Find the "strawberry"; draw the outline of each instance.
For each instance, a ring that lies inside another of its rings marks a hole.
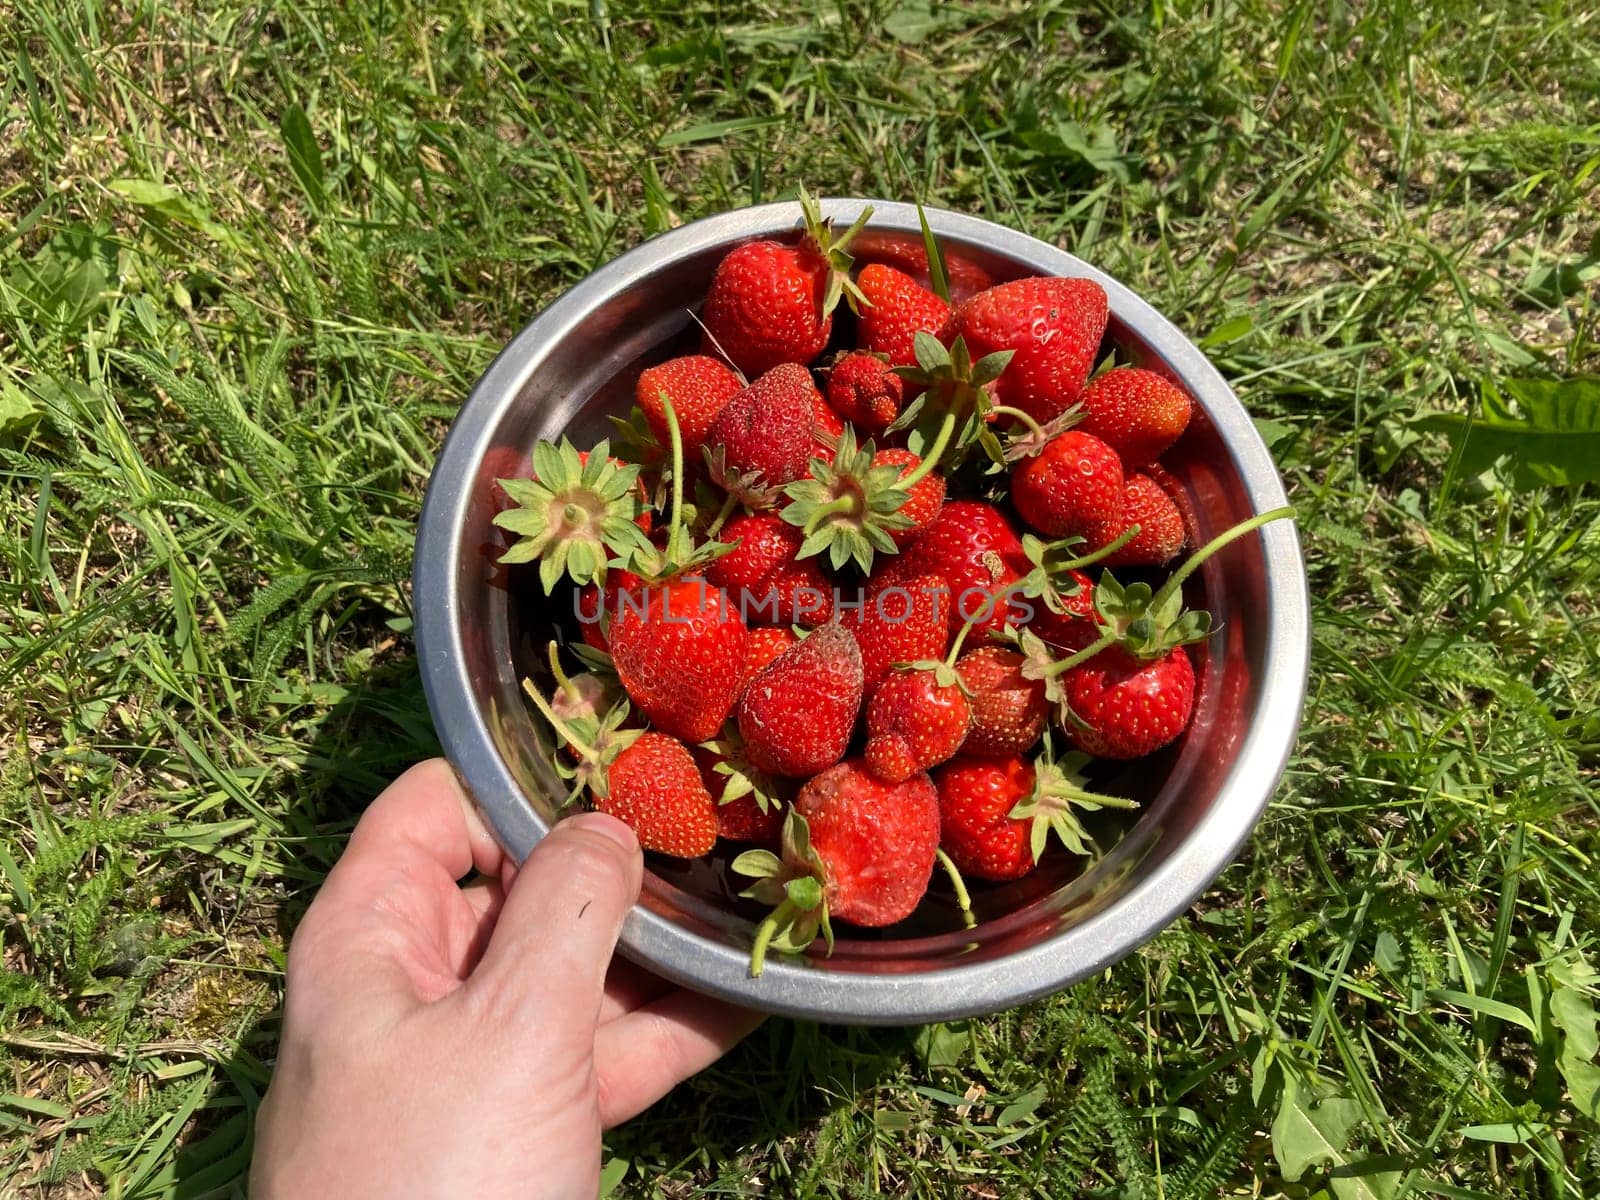
[[[890,266],[872,264],[859,273],[858,285],[866,301],[859,319],[859,342],[863,350],[885,355],[892,366],[909,367],[917,362],[914,347],[917,332],[936,334],[950,321],[951,306],[908,275]]]
[[[852,248],[857,259],[868,264],[885,264],[909,276],[921,287],[932,289],[927,249],[921,241],[890,234],[876,234],[869,230],[857,238]],[[982,267],[971,259],[945,250],[942,254],[951,302],[957,304],[993,286],[993,277]]]
[[[903,577],[932,573],[947,580],[952,594],[949,615],[952,634],[967,622],[976,622],[978,634],[998,629],[1018,617],[1020,610],[1006,601],[1006,591],[1031,570],[1021,542],[1006,517],[991,505],[975,501],[961,500],[945,502],[938,515],[893,564],[890,570]]]
[[[844,355],[833,365],[827,376],[827,400],[831,410],[868,432],[880,433],[899,416],[904,400],[905,381],[890,370],[889,356],[863,351],[855,351]]]
[[[909,577],[889,576],[870,578],[857,602],[851,606],[840,605],[839,621],[853,635],[860,649],[863,666],[864,693],[869,700],[894,663],[943,658],[949,638],[948,612],[951,598],[949,586],[941,576],[927,574]]]
[[[971,703],[952,665],[971,626],[964,628],[943,661],[920,661],[892,669],[873,694],[866,715],[867,740],[864,753],[869,769],[885,782],[898,783],[915,773],[947,761],[959,751],[972,727]]]
[[[721,737],[690,749],[716,807],[718,836],[732,841],[776,844],[783,822],[783,808],[774,782],[748,762],[742,742],[736,734],[725,732]]]
[[[1108,571],[1102,575],[1093,595],[1099,637],[1059,661],[1042,641],[1026,628],[1015,635],[1024,657],[1021,674],[1045,685],[1047,699],[1059,706],[1064,730],[1078,748],[1101,757],[1124,759],[1142,757],[1174,741],[1186,728],[1192,713],[1196,676],[1184,646],[1206,640],[1211,628],[1209,613],[1183,611],[1181,585],[1200,565],[1227,545],[1270,521],[1294,515],[1292,509],[1280,508],[1251,518],[1227,530],[1196,552],[1155,591],[1143,582],[1123,586]]]
[[[1156,461],[1186,430],[1193,406],[1187,392],[1163,376],[1146,369],[1124,366],[1107,371],[1090,382],[1081,395],[1085,415],[1080,429],[1110,444],[1127,467],[1145,466]]]
[[[520,536],[498,560],[503,563],[539,562],[540,583],[547,595],[564,576],[580,586],[598,582],[605,574],[608,559],[650,550],[642,520],[646,507],[638,487],[639,468],[610,459],[608,442],[603,441],[590,452],[579,452],[566,438],[558,445],[542,440],[533,447],[533,479],[498,479],[499,486],[518,506],[496,513],[492,523]]]
[[[955,671],[967,689],[973,717],[973,728],[962,748],[964,754],[993,757],[1021,754],[1038,741],[1045,724],[1049,709],[1044,682],[1023,677],[1024,656],[1004,647],[987,644],[970,651],[957,660]]]
[[[724,542],[735,544],[735,548],[706,567],[707,578],[725,591],[747,619],[757,618],[815,626],[829,621],[833,607],[832,585],[815,559],[797,559],[803,540],[802,532],[773,512],[737,516],[727,522],[718,537]]]
[[[577,767],[556,758],[556,771],[592,791],[595,809],[617,817],[634,830],[643,848],[685,858],[701,857],[714,846],[717,827],[715,806],[689,750],[679,740],[658,732],[619,728],[629,712],[626,702],[620,703],[596,725],[583,718],[574,721],[561,715],[564,706],[570,708],[570,697],[553,705],[545,700],[529,679],[524,681],[524,692],[579,759]],[[551,645],[551,662],[560,682],[568,684]]]
[[[1011,471],[1011,500],[1024,520],[1038,531],[1052,537],[1084,536],[1088,530],[1104,523],[1117,521],[1122,511],[1125,484],[1121,462],[1113,450],[1097,438],[1073,429],[1050,438],[1037,452],[1024,454]]]
[[[1152,659],[1136,657],[1122,647],[1113,645],[1067,671],[1062,681],[1064,702],[1070,713],[1065,728],[1074,745],[1088,753],[1111,759],[1131,759],[1146,756],[1175,740],[1187,726],[1191,714],[1196,682],[1193,667],[1185,649],[1179,645]]]
[[[671,400],[679,424],[685,455],[698,462],[712,424],[730,399],[745,386],[745,381],[721,360],[705,355],[689,355],[676,358],[646,369],[640,374],[636,386],[636,399],[652,435],[663,446],[668,442],[668,426],[661,400],[663,393]]]
[[[1183,517],[1172,497],[1149,475],[1135,471],[1126,477],[1121,515],[1117,519],[1094,524],[1083,531],[1087,548],[1093,550],[1107,546],[1134,525],[1138,525],[1138,533],[1118,549],[1100,560],[1108,566],[1163,566],[1181,551],[1186,539]]]
[[[750,627],[745,666],[745,679],[746,683],[767,665],[801,639],[790,627],[780,626]]]
[[[846,752],[861,705],[863,676],[862,653],[849,633],[837,624],[827,625],[790,648],[750,680],[738,705],[738,725],[749,761],[759,769],[775,774],[800,777],[812,775],[838,762]]]
[[[822,400],[808,369],[795,363],[784,363],[771,368],[731,398],[714,421],[707,435],[707,448],[721,448],[729,470],[759,474],[768,485],[780,486],[804,476],[812,453],[814,412]]]
[[[1027,761],[1014,755],[989,759],[962,755],[932,773],[939,797],[941,825],[940,846],[964,874],[987,880],[1004,881],[1019,878],[1032,870],[1036,863],[1030,849],[1030,822],[1011,817],[1011,813],[1033,791],[1035,771]]]
[[[832,951],[831,918],[869,927],[889,926],[911,915],[926,892],[938,851],[939,813],[937,794],[927,773],[919,772],[900,784],[887,784],[875,778],[859,759],[848,759],[817,775],[800,790],[784,828],[781,858],[765,851],[749,851],[734,861],[734,870],[757,880],[743,895],[776,907],[756,932],[750,965],[751,976],[760,976],[769,945],[789,954],[804,950],[821,931]]]
[[[900,538],[914,532],[937,512],[943,500],[944,478],[924,468],[921,460],[905,451],[874,452],[872,441],[858,448],[853,430],[847,426],[831,461],[812,460],[809,476],[784,489],[791,502],[782,509],[782,519],[804,532],[798,555],[804,559],[827,551],[830,565],[837,570],[852,562],[864,572],[871,570],[876,553],[895,553]]]
[[[1087,755],[1073,754],[1057,764],[1047,745],[1044,753],[1032,764],[1015,755],[994,760],[961,756],[934,773],[941,811],[941,846],[963,873],[994,881],[1013,880],[1030,872],[1042,856],[1052,831],[1073,854],[1091,854],[1094,845],[1077,814],[1076,809],[1132,808],[1132,801],[1086,791],[1080,770],[1088,761]]]
[[[700,743],[715,734],[732,711],[742,679],[749,633],[735,605],[702,577],[687,577],[622,593],[609,632],[611,651],[620,680],[634,703],[662,732]]]
[[[718,820],[715,805],[687,748],[677,739],[653,731],[642,733],[609,764],[605,793],[596,797],[595,808],[618,818],[634,830],[642,848],[688,859],[708,854],[716,841]]]
[[[1026,627],[1047,643],[1071,650],[1081,649],[1095,640],[1099,631],[1093,608],[1094,581],[1080,570],[1068,570],[1068,576],[1075,589],[1060,592],[1063,611],[1057,613],[1043,603],[1034,605],[1034,614]]]
[[[844,234],[835,236],[830,222],[823,221],[816,201],[802,189],[800,195],[804,232],[798,245],[767,239],[745,243],[727,254],[715,270],[702,312],[708,345],[725,355],[734,366],[752,378],[782,363],[808,364],[820,354],[831,336],[833,310],[843,295],[854,305],[860,293],[848,276],[853,262],[846,249],[872,212],[868,207]]]
[[[1089,279],[1029,277],[997,285],[963,302],[938,336],[948,345],[961,336],[974,359],[1005,350],[1016,352],[995,386],[998,403],[1021,410],[1040,421],[1052,419],[1078,401],[1095,361],[1108,318],[1107,297],[1100,285]]]

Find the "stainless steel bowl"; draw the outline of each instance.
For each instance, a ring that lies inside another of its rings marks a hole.
[[[1161,786],[1113,850],[1084,873],[1061,854],[1015,885],[978,889],[978,928],[965,932],[952,912],[937,910],[881,937],[844,927],[834,956],[770,961],[761,979],[748,978],[747,962],[753,915],[710,864],[654,863],[621,938],[624,955],[673,981],[756,1009],[829,1022],[908,1024],[1001,1010],[1060,989],[1127,955],[1181,914],[1235,856],[1277,786],[1298,727],[1307,677],[1309,638],[1307,586],[1295,528],[1280,521],[1230,547],[1200,570],[1190,589],[1215,615],[1218,630],[1204,647],[1194,721],[1181,743],[1139,769]],[[537,439],[568,432],[582,445],[606,433],[605,414],[626,411],[639,367],[693,342],[688,308],[699,303],[720,257],[740,241],[794,232],[798,206],[781,202],[718,215],[661,235],[594,272],[537,316],[492,363],[460,411],[435,467],[422,513],[414,569],[416,635],[427,699],[443,745],[504,847],[520,861],[547,830],[563,786],[542,756],[518,683],[561,614],[550,610],[535,585],[495,563],[505,543],[491,520],[498,504],[494,479],[527,472],[527,452]],[[1233,391],[1192,341],[1128,289],[1075,257],[1012,229],[959,213],[929,209],[930,224],[948,250],[973,259],[1000,279],[1032,274],[1088,276],[1106,288],[1111,313],[1107,339],[1125,359],[1165,372],[1188,388],[1200,410],[1169,463],[1187,489],[1193,533],[1202,541],[1250,515],[1285,504],[1284,490],[1267,450]],[[873,233],[920,241],[918,213],[909,205],[874,201]],[[842,198],[824,203],[824,213],[846,226],[867,201]]]

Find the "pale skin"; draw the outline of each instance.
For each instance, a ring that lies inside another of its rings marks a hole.
[[[446,764],[434,759],[409,770],[371,805],[294,935],[289,955],[283,1032],[273,1079],[258,1115],[250,1194],[257,1200],[319,1196],[403,1198],[447,1196],[587,1198],[597,1194],[601,1132],[643,1111],[678,1083],[713,1062],[760,1022],[759,1015],[672,987],[612,957],[620,927],[642,884],[643,858],[631,830],[611,817],[592,812],[561,822],[519,870],[497,846]],[[460,886],[475,867],[480,880]]]

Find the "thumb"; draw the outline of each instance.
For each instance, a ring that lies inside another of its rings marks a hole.
[[[481,961],[465,986],[468,1002],[484,1005],[513,1026],[537,1022],[560,1028],[593,1028],[598,1020],[605,978],[624,919],[640,892],[644,861],[635,835],[623,822],[603,813],[586,813],[558,822],[529,856],[512,883]]]

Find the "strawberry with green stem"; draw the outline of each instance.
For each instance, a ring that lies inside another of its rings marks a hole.
[[[722,542],[695,546],[683,518],[683,452],[674,411],[668,398],[664,411],[669,423],[672,499],[665,545],[635,552],[628,566],[645,581],[641,587],[622,594],[608,631],[610,648],[619,679],[637,707],[659,729],[689,742],[705,741],[720,728],[732,710],[744,678],[748,631],[739,612],[720,589],[710,586],[703,577],[684,573],[704,568],[731,548]]]
[[[733,862],[734,871],[757,880],[743,895],[776,907],[757,929],[751,956],[751,976],[759,977],[769,947],[788,953],[802,952],[821,932],[832,952],[832,919],[867,927],[887,927],[909,916],[926,893],[939,845],[938,796],[927,773],[919,772],[900,784],[887,784],[873,776],[859,759],[846,759],[811,779],[797,795],[785,824],[781,856],[762,851],[746,852]]]
[[[870,440],[858,448],[852,428],[846,427],[832,463],[816,458],[811,459],[809,476],[789,485],[785,492],[791,502],[781,511],[783,520],[800,528],[805,537],[795,557],[803,559],[826,552],[831,566],[837,570],[852,562],[864,572],[870,571],[876,554],[897,554],[896,535],[917,528],[912,492],[902,478],[918,475],[919,467],[907,474],[904,464],[893,458],[883,462]],[[942,502],[942,478],[933,510]]]
[[[865,757],[869,770],[888,783],[899,783],[916,772],[937,766],[955,756],[971,731],[973,719],[969,695],[954,667],[972,626],[963,625],[943,661],[923,660],[898,666],[880,684],[867,707]]]
[[[558,761],[557,769],[590,790],[596,809],[621,819],[633,829],[643,848],[678,857],[693,858],[709,853],[715,843],[717,824],[715,806],[688,748],[675,738],[653,731],[623,730],[613,727],[610,716],[600,726],[609,736],[592,741],[560,717],[528,679],[524,681],[525,693],[555,731],[580,756],[577,767],[566,767]],[[626,703],[617,706],[618,722],[627,713]]]
[[[1154,752],[1176,739],[1189,724],[1196,685],[1193,668],[1184,646],[1204,640],[1212,630],[1208,612],[1182,610],[1182,585],[1204,562],[1228,545],[1271,521],[1293,517],[1294,509],[1285,507],[1259,514],[1223,532],[1189,558],[1156,592],[1142,581],[1125,587],[1106,572],[1095,590],[1095,613],[1100,635],[1081,649],[1058,661],[1037,637],[1025,629],[1016,636],[1025,658],[1022,675],[1044,683],[1047,698],[1060,708],[1063,729],[1078,748],[1102,758],[1133,759]]]
[[[1136,807],[1134,801],[1088,791],[1082,772],[1090,758],[1076,752],[1057,762],[1048,738],[1041,753],[1033,762],[1017,756],[996,759],[960,756],[938,769],[933,775],[940,799],[942,848],[964,873],[989,881],[1008,881],[1027,875],[1043,857],[1051,833],[1073,854],[1089,855],[1094,845],[1080,818],[1080,811]]]
[[[780,789],[781,781],[767,775],[750,762],[746,749],[734,726],[731,722],[716,738],[691,748],[691,753],[700,769],[705,784],[717,807],[718,836],[731,841],[766,843],[777,841],[784,818],[784,806]]]
[[[609,562],[648,550],[651,545],[638,522],[647,509],[637,490],[640,468],[611,460],[606,440],[585,455],[564,438],[559,445],[546,441],[537,442],[532,453],[533,479],[501,479],[497,483],[518,506],[495,514],[492,523],[519,536],[499,560],[504,563],[539,562],[540,582],[547,595],[564,576],[579,586],[602,581]]]
[[[848,248],[872,214],[867,206],[843,234],[835,234],[831,220],[823,220],[817,201],[802,188],[798,190],[804,231],[798,245],[766,239],[745,243],[730,251],[716,267],[702,312],[707,342],[725,354],[731,363],[752,379],[781,363],[809,364],[825,348],[831,334],[833,313],[842,298],[854,309],[862,297],[850,274],[853,262]]]

